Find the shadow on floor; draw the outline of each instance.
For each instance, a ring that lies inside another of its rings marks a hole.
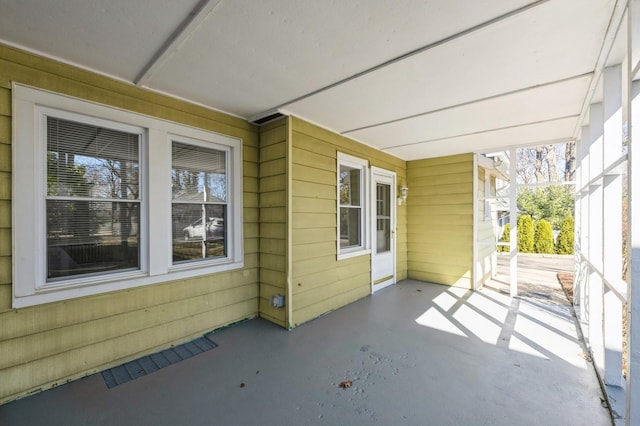
[[[75,425],[79,424],[156,425],[302,425],[308,424],[515,425],[611,425],[608,411],[600,405],[602,395],[591,365],[580,356],[582,349],[571,314],[520,298],[512,298],[488,288],[477,292],[407,280],[288,332],[259,318],[213,334],[217,348],[109,390],[98,374],[0,407],[0,425]],[[345,390],[338,385],[348,379],[353,385]]]

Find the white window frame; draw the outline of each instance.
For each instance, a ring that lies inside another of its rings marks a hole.
[[[370,230],[371,232],[369,209],[370,200],[369,177],[369,164],[367,160],[349,155],[338,151],[337,156],[336,189],[337,217],[336,235],[337,253],[337,259],[340,260],[370,254]],[[340,245],[341,232],[340,231],[340,168],[342,165],[354,168],[360,169],[361,177],[360,191],[361,203],[361,216],[360,220],[361,244],[358,246],[342,249]]]
[[[172,264],[170,268],[176,271],[184,269],[189,269],[195,266],[200,266],[207,264],[213,265],[227,262],[227,258],[229,257],[229,253],[232,249],[233,243],[230,236],[232,235],[230,227],[227,228],[227,257],[217,258],[200,259],[175,263],[173,261],[173,247],[169,243],[169,250]],[[183,144],[197,146],[205,148],[209,148],[225,152],[226,170],[231,169],[230,159],[233,158],[233,149],[229,146],[212,143],[204,142],[200,140],[189,138],[175,134],[169,135],[169,146],[170,150],[174,141]],[[229,224],[233,224],[233,216],[231,214],[233,202],[229,199],[234,195],[233,190],[233,179],[228,179],[227,186],[228,199],[226,203],[227,209],[227,215]],[[171,208],[174,200],[171,200]]]
[[[491,194],[491,175],[489,170],[485,169],[484,178],[484,221],[492,221],[492,201],[490,201],[495,199],[493,194]]]
[[[13,275],[12,307],[18,308],[98,294],[198,276],[244,267],[242,204],[242,139],[235,138],[43,90],[12,83],[13,101],[12,235]],[[46,211],[45,206],[46,184],[46,130],[41,123],[47,113],[61,118],[70,117],[91,124],[107,123],[111,127],[117,126],[142,133],[140,155],[140,270],[117,272],[95,276],[79,276],[50,282],[46,282]],[[204,146],[216,148],[225,147],[229,153],[229,192],[227,233],[228,237],[227,257],[177,265],[172,264],[171,241],[171,142],[177,138],[193,140]]]

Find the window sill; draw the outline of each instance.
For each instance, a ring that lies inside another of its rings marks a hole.
[[[34,294],[16,296],[15,284],[13,289],[12,308],[16,309],[48,303],[56,302],[130,289],[154,284],[158,284],[234,270],[243,268],[245,263],[241,260],[236,262],[179,270],[174,270],[167,273],[153,276],[147,275],[142,276],[138,274],[129,278],[109,281],[89,284],[81,283],[74,285],[69,284],[64,287],[51,285],[39,287]]]
[[[371,253],[371,249],[359,249],[359,250],[348,252],[340,253],[336,256],[338,261],[356,257],[361,256],[368,255]]]

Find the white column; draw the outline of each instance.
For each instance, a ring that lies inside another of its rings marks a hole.
[[[582,214],[581,209],[582,199],[581,194],[582,182],[581,175],[582,141],[579,137],[576,141],[576,167],[575,176],[576,180],[575,193],[574,220],[574,265],[573,302],[576,313],[582,322],[581,313],[583,306],[583,294],[581,269],[583,265],[581,254],[581,237],[582,233],[581,224],[581,220]]]
[[[631,21],[629,26],[630,38],[630,48],[627,55],[631,57],[630,67],[632,72],[640,67],[640,0],[631,0],[629,3],[629,16]],[[631,80],[637,77],[636,75],[631,75]]]
[[[614,284],[622,283],[622,177],[618,171],[610,171],[603,179],[603,247],[602,255],[603,259],[603,275],[608,282]],[[604,168],[609,168],[622,154],[622,66],[606,67],[603,74],[604,98],[604,150],[603,154]],[[604,345],[605,349],[604,380],[606,384],[621,387],[623,383],[622,368],[622,302],[613,291],[605,288],[604,301]]]
[[[517,153],[515,148],[510,149],[510,168],[509,172],[510,184],[509,188],[510,202],[510,287],[510,296],[513,297],[517,296],[518,292],[517,259],[517,170],[516,157]]]
[[[590,134],[589,163],[589,208],[588,212],[589,220],[589,241],[588,258],[593,268],[589,271],[588,298],[588,341],[594,362],[602,377],[604,376],[604,364],[603,301],[604,293],[603,282],[600,274],[603,268],[602,246],[603,238],[603,225],[602,215],[603,207],[602,182],[596,178],[602,175],[603,167],[603,133],[604,125],[603,120],[604,116],[602,102],[590,105]]]
[[[578,243],[579,247],[577,273],[575,277],[577,285],[579,289],[579,318],[582,324],[587,324],[588,320],[588,296],[589,268],[588,264],[584,259],[588,258],[589,252],[589,182],[590,178],[589,171],[589,150],[591,138],[590,126],[583,126],[581,130],[581,139],[579,155],[580,161],[580,184],[577,196],[580,207],[580,222],[576,224],[576,229],[579,229],[579,239]],[[584,328],[585,338],[588,339],[589,333],[587,328]]]
[[[631,278],[628,283],[627,292],[627,365],[626,396],[626,411],[625,420],[627,424],[640,424],[640,220],[633,220],[634,215],[640,214],[640,82],[634,82],[632,86],[630,114],[629,121],[630,128],[629,145],[629,218],[631,251],[630,255],[631,269]],[[633,5],[638,4],[634,0]]]
[[[604,147],[603,156],[604,168],[606,169],[622,156],[622,145],[623,139],[622,128],[623,124],[622,115],[622,65],[616,65],[604,69],[603,76],[604,98]]]
[[[474,291],[478,290],[480,278],[484,276],[483,272],[478,273],[480,269],[478,264],[479,258],[478,252],[479,247],[478,232],[478,205],[480,201],[478,199],[479,194],[478,191],[478,183],[479,178],[478,171],[478,154],[473,154],[473,200],[472,207],[473,225],[472,232],[473,236],[472,259],[472,288]],[[488,196],[485,192],[484,196],[485,200]],[[485,203],[484,198],[482,202]]]

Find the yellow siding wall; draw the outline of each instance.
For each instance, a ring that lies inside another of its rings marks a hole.
[[[337,261],[337,216],[336,185],[337,152],[342,152],[368,160],[371,165],[397,172],[398,186],[406,183],[406,162],[300,120],[293,117],[291,121],[292,131],[292,268],[292,315],[291,324],[295,326],[368,295],[371,290],[370,256],[366,255]],[[406,221],[405,206],[399,206],[397,210],[397,279],[401,280],[407,277]]]
[[[260,132],[260,281],[260,316],[283,327],[288,328],[286,313],[286,309],[272,307],[270,303],[270,297],[275,294],[287,295],[287,265],[288,259],[287,255],[288,219],[287,209],[288,185],[288,156],[290,139],[288,135],[289,126],[286,118],[261,127]],[[285,297],[285,303],[288,303],[288,297]]]
[[[476,286],[478,287],[485,283],[494,273],[496,265],[496,242],[497,212],[495,206],[495,200],[484,200],[485,197],[490,197],[495,194],[495,176],[488,176],[490,192],[486,195],[485,169],[478,166],[478,175],[477,234],[477,250],[478,256],[476,268],[477,275],[476,279]],[[490,211],[490,219],[485,221],[485,210],[487,207]]]
[[[244,121],[128,85],[0,45],[0,403],[71,380],[173,344],[188,340],[218,327],[258,315],[258,136],[255,128]],[[93,101],[237,137],[243,138],[245,269],[67,301],[14,310],[11,306],[11,81],[18,82]]]
[[[473,250],[473,153],[453,156],[413,161],[407,163],[409,195],[407,202],[407,228],[408,274],[409,278],[443,284],[471,288],[472,280]]]

